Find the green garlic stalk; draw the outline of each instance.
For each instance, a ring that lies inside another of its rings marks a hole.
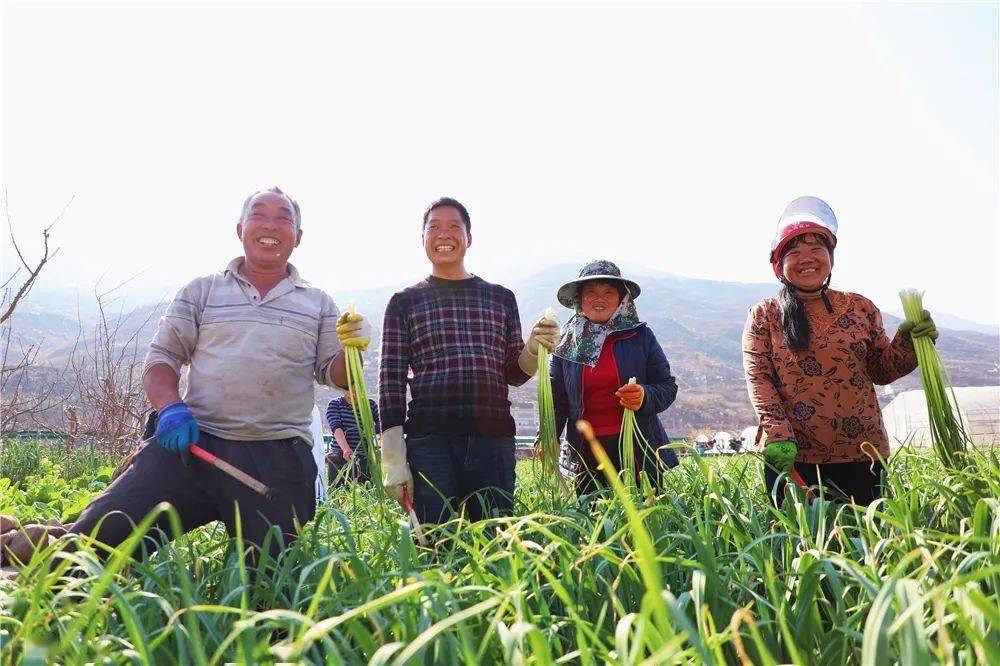
[[[967,436],[955,416],[959,408],[952,389],[950,399],[946,388],[945,371],[933,341],[927,337],[918,337],[912,339],[918,362],[928,410],[931,438],[934,451],[945,466],[955,469],[964,465],[963,455],[967,450]],[[899,292],[906,320],[918,324],[922,319],[924,310],[922,302],[923,293],[913,289],[905,289]]]

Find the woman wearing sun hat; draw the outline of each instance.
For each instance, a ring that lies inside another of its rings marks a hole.
[[[649,450],[636,443],[635,457],[637,470],[646,471],[654,485],[658,483],[662,467],[674,467],[678,463],[674,451],[663,447],[669,440],[656,415],[666,410],[676,397],[677,386],[662,348],[647,325],[639,320],[634,301],[640,295],[640,287],[634,280],[623,278],[618,267],[610,261],[598,260],[585,265],[577,277],[561,286],[557,293],[558,301],[575,313],[563,327],[560,341],[554,351],[550,370],[557,432],[560,436],[565,428],[569,454],[581,462],[582,473],[577,476],[577,494],[585,494],[607,484],[603,472],[597,471],[597,461],[573,425],[581,418],[588,420],[616,468],[621,469],[620,430],[625,408],[634,411],[638,428],[649,445]],[[628,384],[633,376],[637,383]]]
[[[879,311],[870,300],[857,294],[829,289],[839,226],[832,210],[823,200],[806,195],[791,202],[784,211],[771,244],[770,260],[775,275],[782,285],[777,298],[764,299],[750,310],[743,337],[743,356],[749,394],[765,437],[765,484],[779,505],[785,492],[775,484],[784,470],[802,485],[821,485],[866,506],[881,495],[882,460],[889,456],[889,446],[873,384],[888,384],[910,373],[917,365],[912,336],[937,338],[937,331],[927,311],[919,325],[904,321],[891,341],[886,334]]]

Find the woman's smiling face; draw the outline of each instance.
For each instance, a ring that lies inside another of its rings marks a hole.
[[[580,291],[580,312],[592,322],[598,324],[606,323],[616,311],[621,300],[618,289],[614,283],[600,280],[595,280],[584,283]]]
[[[832,254],[824,238],[817,233],[808,233],[793,239],[782,253],[781,267],[784,278],[795,287],[804,291],[816,291],[822,287],[831,273],[833,261]]]

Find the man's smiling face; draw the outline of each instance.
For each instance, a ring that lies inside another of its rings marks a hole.
[[[435,266],[448,266],[462,263],[467,249],[471,244],[472,237],[468,232],[459,210],[451,206],[443,205],[431,211],[423,229],[423,239],[426,255]]]
[[[285,196],[271,192],[261,192],[253,197],[247,207],[244,218],[237,226],[237,233],[243,244],[246,260],[252,266],[265,269],[282,267],[286,264],[293,250],[298,244],[301,238],[301,231],[296,223],[295,214],[292,204]]]

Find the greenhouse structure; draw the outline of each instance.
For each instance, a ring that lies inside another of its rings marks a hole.
[[[1000,385],[979,387],[955,387],[954,392],[958,407],[958,416],[973,444],[980,446],[1000,444]],[[931,444],[926,403],[923,390],[911,390],[899,394],[882,409],[884,424],[893,450],[906,443],[925,448]]]

